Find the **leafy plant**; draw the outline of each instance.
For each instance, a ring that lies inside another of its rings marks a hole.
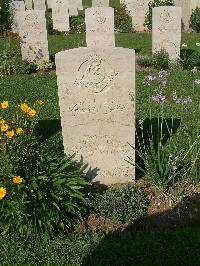
[[[10,14],[9,7],[10,1],[8,0],[0,0],[0,33],[3,33],[3,31],[8,30],[10,30],[11,26],[11,22],[10,20],[11,16]]]
[[[95,211],[99,213],[100,215],[111,219],[116,222],[124,224],[125,223],[131,223],[145,215],[147,207],[147,201],[144,195],[141,190],[137,187],[131,184],[127,184],[120,187],[112,187],[105,191],[102,195],[98,195],[98,197],[95,202]]]
[[[126,9],[126,5],[125,4],[121,4],[121,5],[115,7],[114,10],[114,15],[115,31],[122,33],[126,33],[134,31],[132,29],[132,19],[130,15],[130,12]]]
[[[191,70],[195,67],[198,67],[196,68],[200,69],[200,51],[198,50],[194,51],[196,50],[191,49],[183,48],[185,49],[181,49],[181,63],[184,69]]]
[[[162,50],[158,52],[153,54],[152,64],[155,69],[160,69],[158,70],[164,69],[168,69],[169,67],[169,56],[167,52],[166,51],[162,49]]]
[[[70,17],[70,32],[73,33],[85,33],[86,29],[85,20],[85,16],[83,12],[79,12],[79,15],[78,16],[74,16]]]
[[[152,28],[152,10],[154,7],[165,6],[173,6],[174,4],[174,0],[152,0],[154,1],[150,1],[148,5],[149,5],[149,10],[146,15],[144,24],[150,31]]]
[[[2,101],[0,112],[1,116],[0,127],[0,209],[1,213],[0,222],[4,232],[10,232],[17,231],[23,236],[37,235],[41,234],[48,238],[56,232],[67,230],[75,224],[74,220],[81,215],[81,211],[84,206],[85,197],[84,190],[88,184],[85,180],[82,171],[82,164],[75,161],[73,156],[57,156],[51,151],[45,154],[38,140],[33,133],[38,120],[38,115],[40,108],[44,103],[40,99],[29,105],[25,103],[11,105],[8,101]]]
[[[152,56],[144,55],[138,55],[136,58],[136,63],[141,67],[146,67],[144,68],[148,67],[151,67],[153,63],[153,59]]]
[[[200,8],[196,8],[195,11],[194,9],[191,15],[190,24],[190,28],[191,28],[198,33],[200,33]]]
[[[48,61],[44,61],[40,63],[37,65],[37,70],[46,72],[47,71],[51,70],[53,67],[54,66],[53,63],[52,63]]]

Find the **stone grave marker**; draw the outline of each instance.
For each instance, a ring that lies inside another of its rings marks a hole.
[[[128,11],[129,11],[132,18],[132,26],[135,31],[142,31],[147,30],[147,27],[145,26],[144,25],[146,13],[148,12],[149,8],[148,3],[149,5],[150,0],[121,0],[121,3],[126,5]]]
[[[77,0],[68,0],[69,10],[69,16],[78,16],[78,9],[79,1]]]
[[[53,4],[54,0],[47,0],[47,3],[48,9],[52,9]]]
[[[184,26],[184,30],[188,31],[190,24],[190,17],[192,13],[192,11],[196,9],[199,5],[200,7],[199,0],[175,0],[175,5],[182,8],[182,19]]]
[[[152,21],[152,49],[153,53],[155,53],[161,51],[162,49],[168,52],[170,60],[171,59],[178,59],[180,56],[181,34],[181,9],[180,7],[170,6],[164,6],[160,7],[157,7],[153,8]]]
[[[12,18],[12,32],[14,33],[18,33],[19,31],[19,23],[21,15],[20,16],[21,12],[25,11],[25,5],[23,1],[11,1],[10,5],[10,9]]]
[[[109,7],[109,0],[92,0],[92,6],[95,7]]]
[[[49,57],[48,44],[47,35],[46,24],[45,11],[39,10],[33,10],[29,11],[21,12],[20,29],[19,33],[20,37],[20,43],[22,55],[22,59],[31,62],[36,63],[40,63],[44,61],[49,61]]]
[[[64,0],[54,0],[52,7],[52,15],[53,25],[53,29],[60,31],[68,31],[70,30],[69,21],[68,5],[66,1]]]
[[[33,0],[34,4],[34,9],[37,10],[46,10],[46,1],[44,0]]]
[[[25,0],[25,6],[26,10],[32,10],[33,6],[32,0]]]
[[[86,33],[86,39],[87,47],[88,47],[99,45],[115,47],[114,23],[114,9],[110,7],[93,7],[85,10]]]

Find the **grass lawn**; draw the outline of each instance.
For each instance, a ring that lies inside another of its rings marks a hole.
[[[71,266],[78,265],[82,265],[86,266],[91,265],[95,266],[100,265],[108,266],[119,265],[123,266],[128,265],[147,266],[172,266],[184,266],[200,265],[199,249],[200,245],[200,230],[187,228],[183,229],[179,228],[159,229],[143,231],[126,231],[119,233],[92,233],[74,234],[69,237],[65,236],[56,237],[47,243],[36,239],[32,239],[26,241],[14,235],[0,236],[0,264],[6,266],[20,266],[25,265],[29,266],[46,265],[67,265]]]

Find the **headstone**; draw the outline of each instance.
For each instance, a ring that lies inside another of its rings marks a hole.
[[[92,0],[92,6],[95,7],[109,7],[109,0]]]
[[[60,31],[69,31],[70,29],[69,22],[68,5],[66,1],[64,0],[54,0],[52,7],[52,15],[53,25],[53,29]]]
[[[37,10],[46,10],[46,1],[44,0],[33,0],[34,4],[34,9]]]
[[[86,39],[87,47],[97,46],[98,45],[109,46],[114,47],[115,45],[114,24],[114,9],[110,7],[95,7],[91,8],[85,10],[86,33]]]
[[[21,12],[20,31],[19,33],[20,37],[20,42],[22,55],[22,59],[27,61],[36,63],[40,63],[44,61],[49,61],[49,57],[48,44],[47,35],[46,24],[45,11],[39,10],[33,10],[29,11]]]
[[[184,30],[188,30],[190,25],[190,17],[192,13],[192,11],[196,9],[197,6],[198,8],[199,2],[196,0],[175,0],[175,5],[182,8],[182,19],[184,26]]]
[[[23,1],[11,1],[10,5],[10,9],[12,17],[12,32],[14,33],[18,33],[19,31],[19,23],[21,15],[20,16],[21,12],[25,11],[25,5]]]
[[[157,7],[153,8],[152,21],[152,45],[153,53],[161,51],[162,49],[166,51],[169,55],[170,60],[171,59],[178,59],[180,56],[181,34],[181,9],[180,7],[170,6],[163,6],[161,7]]]
[[[135,141],[135,57],[134,50],[119,48],[102,47],[88,48],[86,47],[69,50],[56,54],[56,69],[58,80],[58,89],[64,147],[66,154],[76,154],[76,159],[80,161],[83,157],[83,163],[88,164],[87,175],[95,181],[108,185],[118,183],[132,182],[135,177],[134,172],[134,167],[126,161],[128,157],[134,158],[134,150],[130,145],[134,147]]]
[[[54,0],[47,0],[47,3],[48,9],[52,9],[53,4]]]
[[[147,30],[147,27],[145,26],[144,25],[146,15],[149,9],[148,3],[149,5],[150,0],[121,0],[121,3],[126,5],[127,10],[129,11],[132,18],[132,26],[135,31],[142,31]]]
[[[69,10],[69,16],[78,16],[78,2],[80,1],[76,0],[68,0]]]
[[[25,4],[26,10],[32,10],[33,6],[32,3],[33,5],[32,0],[25,0]]]

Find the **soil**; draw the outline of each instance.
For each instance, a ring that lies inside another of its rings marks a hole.
[[[184,193],[180,193],[179,189],[165,192],[157,190],[154,188],[146,186],[140,185],[143,190],[149,199],[149,203],[147,211],[146,216],[136,221],[132,224],[126,224],[122,225],[105,217],[100,216],[97,214],[91,214],[86,218],[78,222],[77,228],[78,232],[93,232],[101,230],[110,231],[114,231],[118,230],[122,231],[128,228],[150,228],[172,226],[191,226],[196,227],[200,226],[200,187],[192,184],[186,184],[184,188]]]

